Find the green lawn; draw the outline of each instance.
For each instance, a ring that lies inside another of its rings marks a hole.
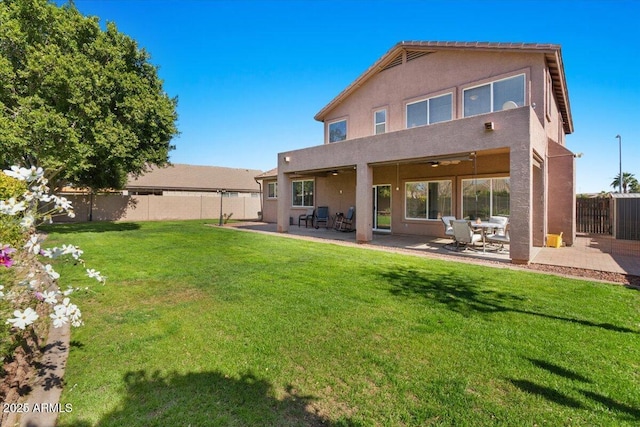
[[[87,326],[74,330],[61,403],[72,403],[73,411],[60,415],[60,426],[290,426],[327,425],[358,426],[416,426],[435,425],[470,426],[614,426],[640,424],[640,292],[620,286],[588,282],[526,272],[490,268],[205,226],[202,221],[69,225],[53,227],[50,240],[80,245],[88,263],[108,277],[107,286],[94,285],[90,291],[76,297]],[[79,270],[60,265],[63,278],[78,274]]]

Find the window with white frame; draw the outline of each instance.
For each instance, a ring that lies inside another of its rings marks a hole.
[[[499,80],[482,85],[463,90],[464,117],[468,117],[486,113],[494,112],[512,108],[521,107],[525,105],[525,75],[521,74],[516,76]]]
[[[452,182],[449,180],[442,180],[438,181],[405,182],[405,219],[436,220],[444,216],[448,216],[452,215]]]
[[[462,214],[464,218],[488,220],[492,216],[510,216],[510,177],[501,177],[499,178],[490,178],[468,179],[462,180]]]
[[[314,207],[314,199],[313,195],[314,191],[314,180],[301,180],[297,181],[292,181],[292,207]]]
[[[446,121],[452,120],[452,93],[447,94],[407,104],[406,109],[406,126],[409,128]]]
[[[337,121],[329,124],[328,128],[329,132],[329,142],[331,143],[346,140],[347,134],[347,120],[340,120],[342,121]]]
[[[276,199],[277,197],[277,182],[269,182],[267,185],[267,197],[270,199]]]
[[[386,109],[382,109],[382,110],[375,111],[374,116],[375,135],[386,133],[387,111]]]

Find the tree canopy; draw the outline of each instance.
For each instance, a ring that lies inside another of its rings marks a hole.
[[[56,182],[89,187],[93,189],[122,188],[129,173],[140,174],[150,165],[167,165],[172,139],[177,133],[177,99],[168,96],[148,53],[129,37],[119,32],[114,23],[108,23],[103,31],[97,17],[84,17],[72,4],[59,7],[47,0],[1,0],[0,5],[0,164],[4,169],[12,164],[42,167],[54,174]]]
[[[632,173],[623,172],[622,177],[622,192],[625,193],[632,192],[632,193],[640,191],[640,186],[638,181]],[[620,173],[614,179],[610,185],[611,187],[616,188],[620,188]]]

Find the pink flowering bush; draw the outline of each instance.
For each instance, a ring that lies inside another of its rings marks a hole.
[[[51,222],[54,215],[63,215],[74,216],[71,203],[65,198],[50,194],[43,170],[35,167],[27,168],[13,166],[8,170],[4,170],[4,175],[24,183],[27,189],[21,196],[0,200],[0,217],[3,223],[20,230],[21,243],[0,242],[0,269],[5,270],[0,272],[0,321],[9,326],[11,333],[19,333],[30,327],[41,317],[40,313],[50,313],[49,317],[54,327],[61,327],[67,324],[77,327],[83,324],[81,312],[77,305],[71,302],[70,295],[75,289],[71,285],[64,291],[60,290],[58,284],[60,277],[50,262],[56,259],[68,259],[78,265],[84,266],[81,248],[71,245],[49,248],[42,247],[44,236],[38,233],[36,226],[43,222]],[[94,269],[87,269],[87,276],[103,284],[106,278]],[[47,310],[39,309],[38,305],[46,305]]]

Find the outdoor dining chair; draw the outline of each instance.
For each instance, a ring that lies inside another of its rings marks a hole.
[[[303,214],[299,215],[298,220],[298,227],[300,227],[301,221],[305,220],[304,221],[305,223],[305,227],[309,226],[307,225],[310,220],[313,226],[313,220],[315,212],[315,208],[309,208],[305,214]]]
[[[452,228],[451,222],[456,220],[456,216],[442,216],[441,219],[443,223],[445,231],[445,235],[447,236],[454,237],[453,226]]]
[[[478,242],[482,242],[482,235],[475,233],[474,232],[469,221],[465,220],[455,220],[451,222],[453,230],[456,243],[456,249],[465,248],[469,246],[474,246]]]
[[[501,228],[496,229],[494,232],[496,234],[500,234],[504,235],[505,234],[505,230],[509,220],[509,218],[505,216],[492,216],[489,218],[489,222],[499,224],[501,225]]]
[[[510,225],[508,222],[503,230],[499,230],[492,234],[486,235],[485,238],[487,242],[500,243],[499,251],[504,251],[504,243],[509,244],[510,240],[509,231]]]

